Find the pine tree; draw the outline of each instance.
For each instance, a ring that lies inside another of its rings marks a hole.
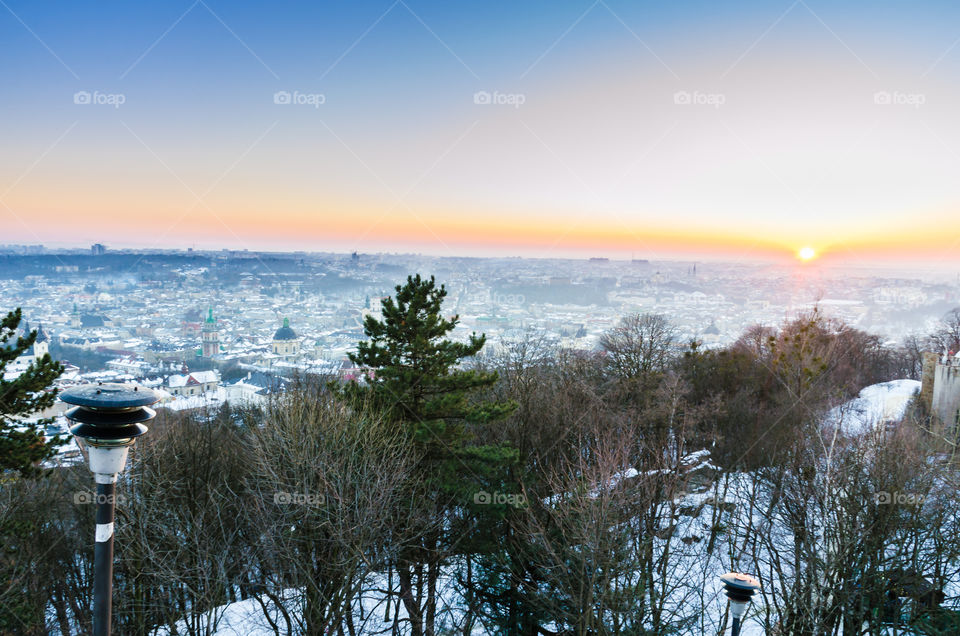
[[[402,427],[421,457],[410,491],[429,522],[411,530],[402,519],[398,524],[398,545],[408,541],[398,554],[396,563],[402,599],[409,616],[413,635],[433,634],[437,607],[436,582],[443,560],[450,556],[463,535],[449,520],[471,507],[474,494],[496,481],[517,458],[515,448],[470,444],[472,427],[486,426],[511,414],[516,404],[470,399],[497,381],[497,373],[460,368],[463,361],[476,355],[485,345],[485,336],[472,333],[465,342],[455,342],[447,338],[459,322],[458,316],[443,317],[442,304],[447,292],[444,286],[418,276],[409,276],[405,285],[397,285],[395,297],[382,300],[382,320],[368,314],[363,325],[368,340],[359,343],[356,353],[349,355],[351,362],[368,371],[364,381],[348,383],[338,389],[341,396],[356,404],[372,405],[398,426]],[[423,599],[416,590],[424,590]],[[418,537],[411,545],[410,536]]]
[[[409,277],[405,285],[396,287],[396,298],[386,297],[382,303],[382,321],[369,314],[365,319],[364,330],[370,340],[358,343],[357,352],[348,356],[354,364],[370,371],[365,382],[347,384],[342,392],[352,398],[370,399],[385,412],[390,420],[407,427],[416,442],[426,447],[438,457],[462,448],[465,439],[464,422],[486,423],[503,418],[516,407],[511,403],[469,402],[468,397],[471,393],[493,385],[497,380],[497,373],[457,368],[460,362],[477,354],[485,345],[485,336],[472,333],[466,342],[454,342],[445,338],[459,323],[459,317],[443,318],[440,308],[447,292],[443,285],[437,287],[433,276],[428,281],[418,275]]]
[[[14,337],[21,320],[21,310],[17,308],[0,321],[0,472],[17,471],[24,477],[32,477],[40,474],[37,464],[54,455],[63,441],[58,439],[44,440],[43,429],[55,419],[44,418],[28,423],[24,418],[52,406],[56,400],[57,390],[48,388],[63,371],[62,365],[46,354],[32,363],[19,375],[11,379],[4,379],[6,366],[32,348],[37,337],[37,331],[32,331],[24,337]]]

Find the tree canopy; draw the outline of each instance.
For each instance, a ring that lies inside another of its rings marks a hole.
[[[57,439],[45,440],[43,432],[46,426],[53,422],[53,418],[43,418],[31,421],[26,418],[53,406],[58,391],[49,387],[63,371],[62,365],[47,354],[35,360],[22,372],[6,380],[6,369],[12,362],[32,349],[38,335],[36,329],[22,337],[17,335],[22,316],[19,307],[5,316],[0,323],[0,471],[16,471],[25,477],[39,474],[38,463],[54,455],[57,449],[63,442]]]

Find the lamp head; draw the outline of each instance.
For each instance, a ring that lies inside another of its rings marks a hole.
[[[149,430],[143,423],[155,417],[155,412],[146,406],[158,401],[156,394],[151,390],[137,386],[112,383],[97,383],[70,388],[59,395],[63,402],[74,405],[64,415],[74,423],[70,430],[80,445],[87,450],[91,471],[98,475],[114,476],[123,470],[130,445],[134,443],[135,439]]]
[[[731,613],[735,618],[740,619],[744,614],[746,609],[755,593],[760,589],[760,583],[757,578],[747,574],[729,572],[720,577],[725,587],[726,594],[730,602]]]

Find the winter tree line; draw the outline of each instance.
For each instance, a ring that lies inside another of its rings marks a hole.
[[[892,622],[924,634],[960,634],[955,607],[960,588],[960,533],[955,431],[931,421],[918,399],[911,403],[904,421],[853,437],[823,424],[825,415],[869,385],[897,378],[919,378],[922,350],[960,347],[960,311],[937,333],[898,348],[813,310],[777,327],[751,327],[731,346],[714,350],[678,340],[667,318],[652,314],[626,316],[590,354],[560,350],[532,332],[480,357],[485,337],[453,332],[458,320],[443,313],[444,287],[415,275],[384,303],[382,320],[369,316],[353,362],[370,372],[360,383],[304,376],[260,409],[222,408],[212,413],[160,413],[134,447],[118,486],[113,621],[117,634],[213,634],[227,604],[247,599],[261,609],[258,622],[279,635],[440,634],[596,635],[721,634],[730,624],[716,578],[728,570],[754,573],[764,586],[746,621],[770,635],[884,634]],[[0,382],[0,634],[89,633],[94,525],[91,476],[85,465],[43,469],[56,446],[18,425],[17,416],[49,405],[58,364],[46,358],[17,379]],[[6,343],[20,316],[17,310],[4,319],[0,369],[32,338]]]

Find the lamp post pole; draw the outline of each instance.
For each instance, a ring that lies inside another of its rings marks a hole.
[[[99,383],[75,387],[62,392],[59,399],[74,406],[64,414],[74,423],[70,430],[81,447],[86,448],[90,470],[94,473],[96,484],[96,529],[94,555],[94,585],[93,636],[109,636],[111,631],[113,544],[117,475],[124,469],[129,449],[137,437],[147,432],[148,428],[143,423],[153,418],[156,412],[146,407],[158,401],[156,394],[151,390],[137,386],[108,383]]]
[[[739,636],[741,627],[741,620],[753,596],[760,588],[759,580],[750,575],[730,572],[721,576],[720,578],[725,587],[726,594],[729,600],[729,604],[732,617],[732,636]]]
[[[115,482],[105,482],[97,480],[96,520],[96,534],[94,552],[94,593],[93,632],[95,636],[106,635],[110,633],[112,609],[112,578],[113,556],[113,531],[115,508]]]

